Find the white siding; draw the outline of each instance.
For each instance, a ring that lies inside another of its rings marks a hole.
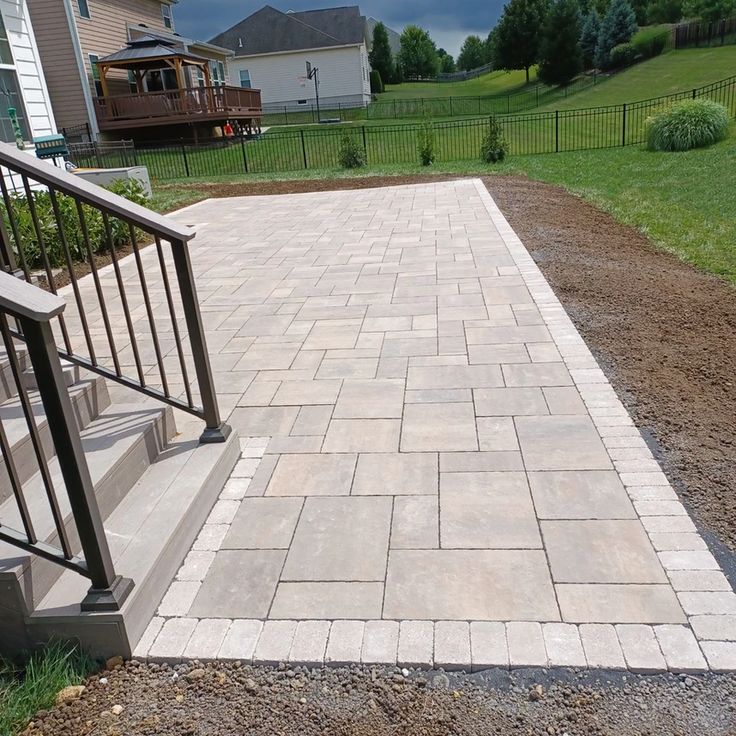
[[[53,114],[40,60],[39,54],[25,0],[0,0],[0,6],[12,51],[19,83],[27,112],[30,137],[38,137],[56,132]]]
[[[366,49],[364,45],[234,58],[229,61],[231,84],[239,85],[240,70],[250,71],[251,86],[261,90],[263,106],[278,104],[296,105],[299,100],[306,100],[309,105],[315,101],[314,81],[303,81],[298,78],[306,75],[306,61],[319,68],[320,98],[327,104],[341,100],[349,104],[362,105],[370,101],[369,67]]]

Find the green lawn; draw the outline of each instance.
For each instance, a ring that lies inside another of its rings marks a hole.
[[[276,175],[253,175],[242,180],[303,179],[438,172],[465,175],[485,175],[495,173],[521,173],[533,178],[563,186],[609,212],[618,220],[635,227],[650,237],[655,244],[700,268],[723,277],[736,285],[736,188],[723,183],[732,181],[736,163],[736,124],[729,139],[713,147],[684,153],[653,153],[634,146],[586,152],[512,157],[500,166],[489,167],[475,161],[439,163],[428,170],[417,165],[374,166],[356,173],[333,168]],[[189,202],[208,195],[204,186],[200,194],[176,184],[157,186],[157,196],[168,202]],[[233,176],[202,179],[203,183],[234,181]],[[186,180],[186,184],[196,184],[196,180]]]
[[[484,96],[513,94],[526,86],[525,75],[523,71],[516,71],[506,72],[502,70],[492,72],[475,79],[459,82],[409,82],[398,85],[386,85],[386,91],[378,96],[378,102],[384,102],[396,99],[405,99],[423,97],[429,98],[436,97],[461,96]],[[536,68],[531,68],[530,73],[530,83],[536,83]]]
[[[598,84],[565,99],[559,99],[540,107],[540,111],[560,109],[574,109],[627,103],[689,90],[736,75],[736,45],[668,52],[652,59],[635,65]]]

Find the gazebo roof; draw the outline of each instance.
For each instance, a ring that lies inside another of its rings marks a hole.
[[[172,61],[177,59],[185,63],[199,65],[209,62],[207,58],[195,55],[175,47],[172,43],[152,36],[146,35],[128,43],[125,48],[98,60],[98,64],[110,67],[127,67],[145,66],[153,61]]]

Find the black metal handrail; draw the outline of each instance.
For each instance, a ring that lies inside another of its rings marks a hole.
[[[66,386],[51,324],[52,320],[61,316],[66,306],[65,300],[0,271],[0,335],[12,376],[12,386],[17,396],[28,430],[54,530],[54,535],[38,534],[5,430],[0,420],[0,451],[23,530],[11,528],[4,520],[0,527],[0,540],[72,570],[90,579],[91,587],[81,606],[84,611],[118,610],[133,587],[132,580],[116,575],[72,406]],[[14,334],[22,334],[38,388],[67,495],[75,529],[83,555],[76,555],[69,528],[64,516],[27,390],[24,384],[21,361],[15,345]],[[58,540],[58,547],[48,542],[52,536]]]
[[[6,144],[0,143],[0,191],[3,216],[0,220],[0,267],[33,282],[31,253],[52,294],[58,294],[59,284],[53,256],[65,268],[76,313],[70,316],[58,313],[56,334],[59,355],[67,361],[205,420],[201,442],[223,442],[231,432],[220,416],[188,245],[195,231]],[[133,256],[134,278],[120,265],[120,245],[124,243]],[[148,340],[155,362],[148,367],[141,358],[141,340]],[[100,255],[111,264],[114,279],[105,279],[100,275],[98,260]],[[160,334],[171,334],[171,358],[162,349]],[[89,273],[93,289],[87,281],[82,284],[76,270],[82,264]],[[68,323],[71,317],[81,331],[82,346]],[[102,323],[103,346],[90,323]],[[140,319],[130,307],[133,300],[141,305]],[[124,356],[130,356],[131,370],[124,364]],[[169,278],[169,252],[174,278]],[[22,332],[13,332],[15,338],[26,339]],[[90,301],[83,291],[88,290],[95,297]],[[154,304],[152,293],[162,301]],[[192,368],[196,380],[189,379]],[[171,388],[181,383],[180,391]]]

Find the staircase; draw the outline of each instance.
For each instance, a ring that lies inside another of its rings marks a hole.
[[[52,278],[49,293],[27,283],[28,269],[18,267],[18,241],[0,226],[0,513],[0,656],[17,657],[53,638],[74,639],[93,654],[130,656],[227,480],[240,452],[238,438],[220,420],[186,244],[193,234],[148,211],[0,144],[0,164],[27,182],[27,178],[114,216],[124,216],[131,226],[146,228],[159,248],[163,236],[171,243],[176,270],[171,290],[165,273],[156,288],[166,293],[183,374],[172,379],[187,386],[186,398],[180,398],[142,378],[120,367],[121,359],[107,366],[82,349],[93,342],[88,325],[98,318],[74,281],[77,314],[63,314],[69,303],[57,296]],[[151,340],[161,364],[155,320],[160,324],[161,312],[148,308],[148,330],[127,319],[131,342]],[[119,279],[114,296],[127,312],[132,281]],[[78,322],[87,340],[72,346],[68,334]],[[112,298],[100,288],[97,293],[101,304]],[[5,209],[13,206],[2,186]],[[113,327],[127,324],[119,312]],[[150,307],[145,281],[141,279],[145,302]],[[116,357],[115,341],[110,339],[111,358]],[[187,336],[177,327],[184,322]],[[135,252],[138,268],[144,263]]]

